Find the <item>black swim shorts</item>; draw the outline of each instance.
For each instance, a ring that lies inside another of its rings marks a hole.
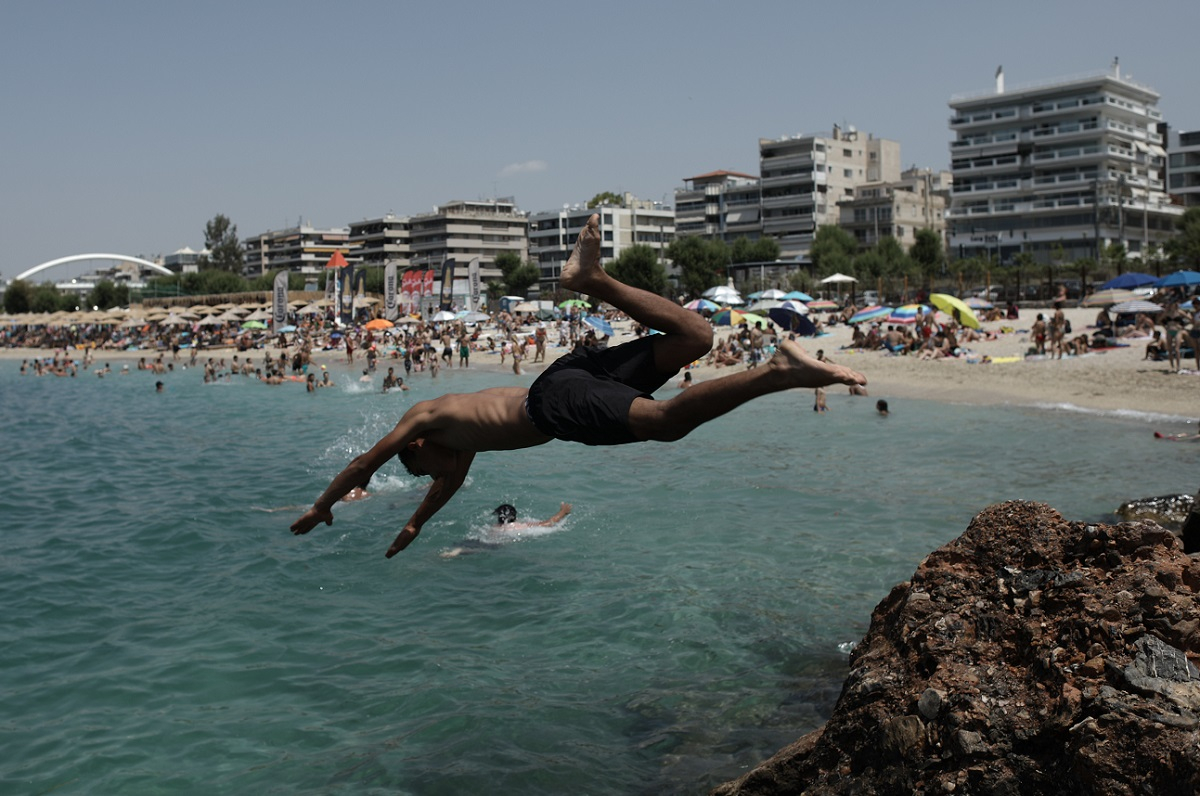
[[[550,365],[535,381],[528,392],[527,409],[534,424],[541,432],[554,438],[591,445],[614,445],[640,441],[628,429],[628,414],[633,401],[639,397],[652,398],[651,393],[663,386],[673,375],[660,373],[655,365],[651,336],[608,348],[579,346]]]

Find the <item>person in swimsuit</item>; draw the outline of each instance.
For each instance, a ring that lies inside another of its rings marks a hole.
[[[680,370],[704,355],[712,345],[712,328],[704,318],[659,295],[624,284],[606,273],[600,263],[599,215],[591,215],[561,273],[561,286],[618,308],[638,323],[662,332],[604,349],[580,346],[551,364],[529,387],[495,387],[468,394],[450,394],[414,404],[391,431],[337,475],[311,508],[291,525],[293,534],[305,534],[321,523],[333,524],[332,506],[354,487],[365,487],[374,473],[393,457],[398,457],[412,475],[429,475],[434,479],[423,499],[386,552],[388,558],[410,545],[423,527],[461,488],[477,452],[522,449],[560,439],[591,445],[612,445],[652,440],[671,441],[682,439],[695,428],[759,396],[795,388],[813,389],[834,384],[866,384],[866,377],[849,368],[815,360],[793,341],[784,341],[766,366],[707,380],[660,402],[651,396]]]

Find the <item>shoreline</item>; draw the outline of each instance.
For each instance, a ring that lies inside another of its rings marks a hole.
[[[1144,360],[1146,339],[1131,338],[1127,346],[1060,360],[1022,358],[1030,346],[1028,331],[1039,310],[1024,310],[1019,320],[982,323],[982,331],[998,331],[1005,326],[1015,330],[996,339],[968,344],[972,353],[1002,361],[972,363],[963,358],[935,360],[848,348],[851,328],[841,324],[822,337],[797,339],[810,354],[823,349],[829,359],[864,373],[868,379],[867,390],[871,398],[928,400],[978,405],[1069,406],[1104,412],[1131,412],[1169,416],[1194,421],[1200,414],[1200,371],[1193,357],[1184,360],[1181,374],[1167,372],[1167,362]],[[512,375],[510,365],[501,366],[495,353],[475,351],[469,369]],[[95,360],[127,362],[157,356],[158,350],[101,350]],[[1075,307],[1064,311],[1077,335],[1090,330],[1098,310]],[[313,351],[313,361],[348,372],[366,363],[346,364],[343,351]],[[0,348],[0,361],[8,362],[54,355],[50,349]],[[700,364],[690,368],[695,380],[707,380],[738,370]],[[547,351],[548,363],[531,363],[528,357],[521,366],[525,376],[534,376],[566,350],[550,346]],[[630,338],[630,323],[618,321],[612,345]],[[207,349],[201,355],[228,358],[240,352],[231,348]],[[277,355],[280,349],[267,348],[240,353],[257,359],[268,353]],[[729,327],[716,327],[713,338],[720,339],[732,333]],[[385,372],[391,359],[380,357],[376,374]],[[831,394],[843,389],[838,385],[827,389]],[[413,373],[409,383],[426,375]]]

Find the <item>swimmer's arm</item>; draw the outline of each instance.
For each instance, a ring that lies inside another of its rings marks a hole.
[[[546,526],[553,525],[559,522],[569,515],[572,509],[572,505],[563,502],[558,513],[557,513],[549,519],[533,524],[537,526]]]
[[[416,538],[424,524],[448,503],[464,482],[475,456],[474,451],[460,451],[456,453],[454,470],[436,477],[416,511],[391,545],[385,555],[388,559],[403,550]]]
[[[336,476],[310,509],[290,527],[294,534],[305,534],[322,522],[329,526],[333,523],[332,506],[357,486],[365,488],[373,474],[386,462],[428,429],[433,413],[427,401],[413,406],[402,418],[395,428],[368,451],[352,460],[343,471]]]

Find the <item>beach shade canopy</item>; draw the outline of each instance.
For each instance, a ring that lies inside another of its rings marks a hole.
[[[834,274],[824,278],[820,281],[824,284],[835,283],[850,283],[859,281],[856,278],[839,273],[834,273]]]
[[[394,324],[389,320],[381,318],[376,318],[367,322],[364,326],[365,329],[373,331],[380,331],[386,329],[393,328]]]
[[[436,322],[443,322],[456,320],[456,314],[447,310],[443,310],[436,313],[432,316],[431,321]],[[530,311],[533,311],[537,307],[532,307]]]
[[[835,310],[839,308],[839,304],[834,301],[826,299],[820,299],[808,302],[808,307],[810,311],[824,311]]]
[[[465,323],[473,324],[487,321],[491,318],[488,314],[476,311],[460,311],[455,317],[459,320]]]
[[[958,321],[961,325],[971,327],[976,329],[980,328],[980,323],[972,310],[960,299],[952,295],[939,293],[932,293],[929,298],[932,305],[940,309],[953,318],[957,309],[958,313]]]
[[[241,328],[247,330],[259,330],[267,328],[266,324],[259,320],[249,320],[241,324]]]
[[[768,317],[781,327],[784,331],[797,333],[803,336],[814,336],[818,333],[815,325],[804,315],[781,307],[768,310]]]
[[[1141,298],[1139,295],[1128,289],[1120,288],[1110,288],[1100,290],[1085,297],[1080,302],[1081,307],[1099,307],[1112,305]]]
[[[683,308],[697,312],[713,312],[721,308],[719,304],[704,298],[699,298],[685,304]]]
[[[1110,311],[1117,314],[1129,314],[1144,313],[1150,315],[1154,315],[1162,311],[1163,307],[1153,302],[1142,299],[1136,299],[1119,303],[1111,307]]]
[[[1183,287],[1196,285],[1200,285],[1200,272],[1189,270],[1179,270],[1153,283],[1153,287],[1158,288]]]
[[[614,332],[613,328],[609,322],[600,316],[588,315],[583,318],[583,322],[598,332],[607,336],[613,336]]]
[[[847,322],[853,324],[875,320],[889,316],[893,311],[892,307],[881,305],[874,305],[865,308],[854,314]]]
[[[1106,282],[1099,287],[1099,291],[1114,289],[1125,289],[1130,290],[1152,284],[1158,280],[1158,277],[1140,272],[1126,272]]]
[[[793,300],[805,302],[810,302],[814,300],[813,297],[802,291],[794,290],[787,293],[782,297],[786,300]]]
[[[929,312],[931,308],[923,304],[907,304],[894,309],[887,319],[887,323],[913,324]]]
[[[568,299],[556,305],[560,308],[578,307],[583,308],[590,308],[591,304],[581,299]]]

